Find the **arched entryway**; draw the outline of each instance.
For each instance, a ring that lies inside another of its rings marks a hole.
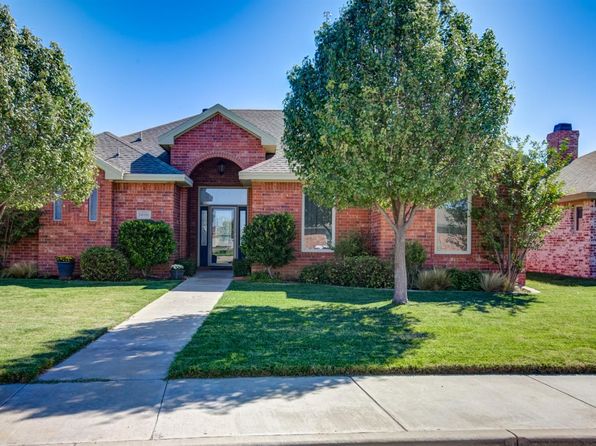
[[[193,186],[189,196],[188,231],[189,252],[201,267],[230,267],[233,259],[241,256],[239,248],[240,235],[247,221],[248,189],[239,181],[238,174],[242,168],[232,160],[215,156],[201,162],[192,170],[190,177],[193,181]]]

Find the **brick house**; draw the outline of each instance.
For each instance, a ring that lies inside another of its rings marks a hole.
[[[34,237],[22,240],[10,250],[8,261],[29,260],[37,262],[41,275],[53,275],[57,273],[54,259],[56,255],[72,255],[78,258],[86,248],[99,245],[115,245],[119,226],[124,220],[149,218],[164,221],[172,226],[178,244],[174,257],[193,257],[203,267],[228,267],[239,254],[239,239],[245,224],[256,214],[288,211],[294,216],[297,228],[295,246],[296,260],[279,271],[285,277],[295,277],[305,265],[331,258],[333,244],[352,231],[359,231],[366,234],[376,255],[388,258],[392,253],[393,232],[383,218],[376,210],[364,209],[337,210],[321,208],[303,194],[301,184],[290,170],[281,145],[283,130],[283,114],[281,110],[229,110],[219,104],[194,116],[120,137],[107,132],[96,135],[96,158],[99,169],[97,188],[81,207],[60,200],[43,208],[40,232]],[[407,237],[421,241],[428,254],[427,266],[490,270],[495,266],[483,258],[476,229],[465,212],[452,212],[456,207],[461,210],[478,204],[476,199],[466,198],[455,206],[448,204],[439,209],[419,209]],[[160,265],[153,273],[165,275],[169,265]]]
[[[578,158],[578,149],[579,131],[573,130],[571,124],[557,124],[547,138],[548,146],[559,148],[563,141],[567,141],[567,149],[571,162],[560,172],[560,178],[564,183],[565,196],[560,200],[566,209],[560,224],[547,236],[543,245],[540,249],[529,252],[526,264],[527,271],[551,273],[577,277],[596,278],[596,150]]]

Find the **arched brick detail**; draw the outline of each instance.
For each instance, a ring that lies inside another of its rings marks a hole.
[[[218,114],[177,137],[170,149],[170,161],[173,166],[189,175],[200,163],[211,158],[224,158],[235,163],[243,169],[264,161],[267,156],[259,138]]]
[[[203,153],[196,158],[196,162],[192,166],[187,173],[187,175],[192,173],[200,164],[212,158],[225,159],[234,163],[239,166],[241,170],[247,168],[251,166],[251,164],[232,153],[228,151],[213,150],[208,152]]]

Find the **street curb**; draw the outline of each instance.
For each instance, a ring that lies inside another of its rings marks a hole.
[[[367,446],[418,446],[422,444],[436,446],[477,445],[531,446],[596,445],[596,429],[546,429],[536,430],[520,429],[514,430],[430,431],[375,433],[325,434],[258,435],[226,437],[205,437],[170,439],[161,439],[99,442],[53,443],[53,446],[240,446],[332,446],[344,445]]]

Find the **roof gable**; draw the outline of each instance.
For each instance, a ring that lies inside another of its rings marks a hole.
[[[202,113],[187,119],[180,124],[158,137],[158,143],[162,146],[169,147],[174,144],[174,140],[179,136],[185,133],[216,115],[220,114],[233,123],[243,129],[260,139],[262,145],[267,152],[274,153],[276,150],[278,142],[276,138],[269,133],[251,123],[237,114],[227,109],[219,104],[216,105],[206,110]]]

